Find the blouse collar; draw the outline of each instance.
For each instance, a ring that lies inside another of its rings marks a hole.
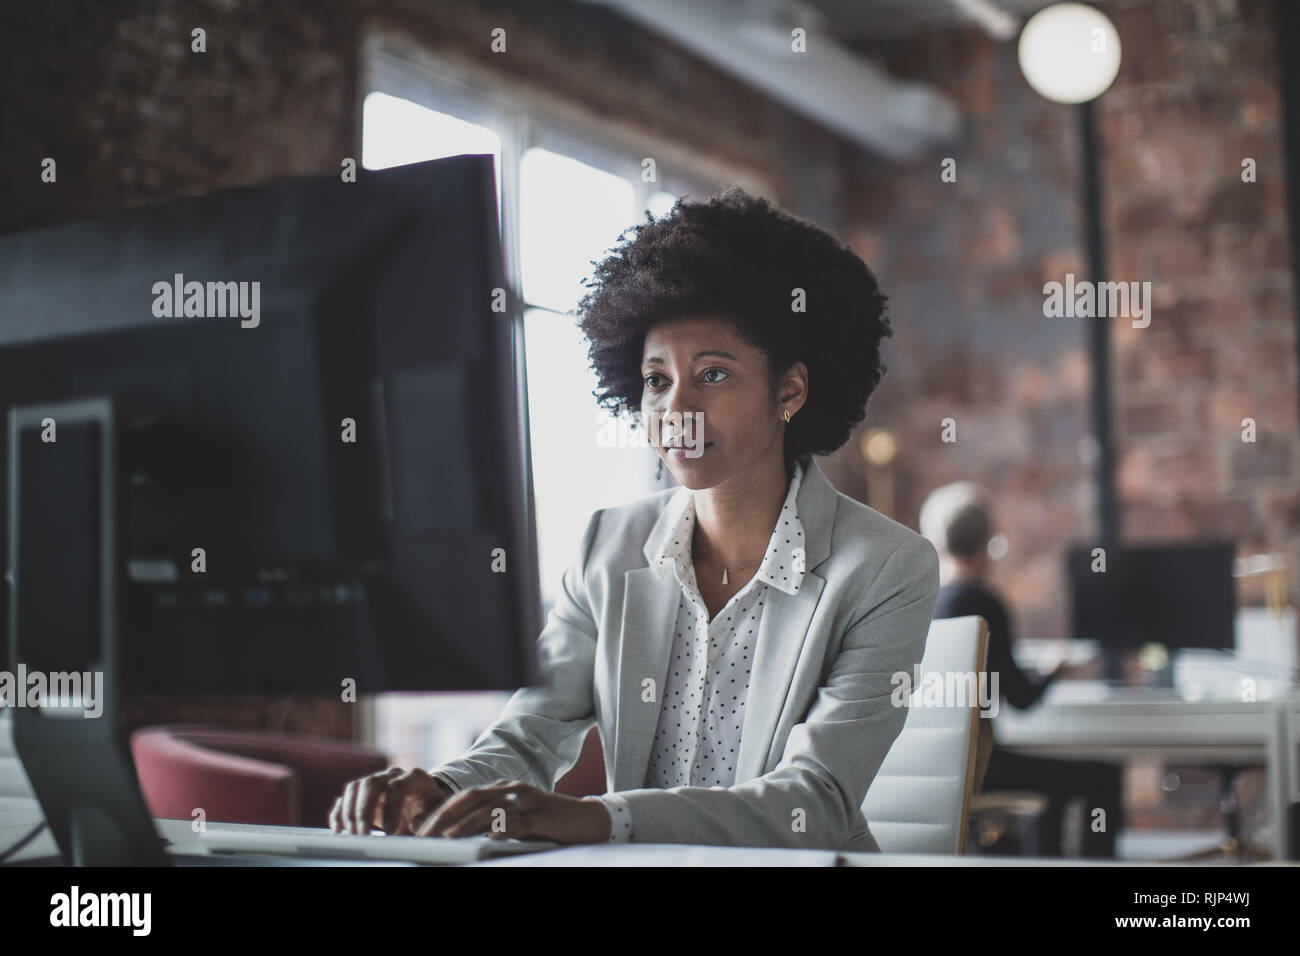
[[[798,516],[797,499],[804,472],[802,465],[796,459],[792,479],[763,559],[753,577],[789,594],[797,594],[806,566],[806,551],[804,527]],[[660,575],[674,574],[684,589],[691,589],[695,578],[691,558],[691,546],[696,515],[694,491],[673,498],[668,507],[673,509],[669,531],[651,562],[651,567]]]

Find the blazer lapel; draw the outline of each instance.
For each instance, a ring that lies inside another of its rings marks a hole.
[[[736,782],[745,782],[763,773],[799,658],[826,582],[814,569],[829,556],[837,493],[814,459],[808,458],[797,499],[799,518],[805,529],[806,567],[798,592],[792,595],[769,586],[759,627],[736,768]],[[642,548],[648,566],[626,571],[618,667],[618,693],[613,790],[642,789],[661,706],[681,589],[672,573],[660,575],[650,565],[684,505],[688,490],[682,488],[666,504]],[[655,700],[642,702],[644,679],[654,680]]]
[[[736,782],[741,783],[761,775],[768,759],[776,729],[811,622],[825,585],[824,579],[810,571],[805,571],[798,593],[791,595],[772,587],[767,588],[762,616],[760,620],[736,766]]]
[[[626,571],[625,576],[625,598],[618,666],[619,690],[616,728],[614,790],[642,789],[662,702],[680,597],[680,588],[673,576],[662,577],[648,567]],[[643,700],[646,677],[653,681],[654,700]]]

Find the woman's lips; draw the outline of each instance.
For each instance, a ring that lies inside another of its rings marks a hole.
[[[704,450],[711,446],[714,442],[706,442],[702,449],[697,449],[693,446],[689,448],[685,446],[673,446],[668,449],[668,453],[677,460],[691,461],[700,458]],[[688,452],[698,452],[695,454],[688,454]]]

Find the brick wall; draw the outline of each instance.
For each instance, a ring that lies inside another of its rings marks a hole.
[[[1290,601],[1300,606],[1300,433],[1297,429],[1296,323],[1288,236],[1276,52],[1268,0],[1126,0],[1105,5],[1125,49],[1120,75],[1096,106],[1109,280],[1152,281],[1153,319],[1145,330],[1122,318],[1111,322],[1113,416],[1123,540],[1146,542],[1229,536],[1239,541],[1239,554],[1284,551],[1291,562]],[[898,518],[912,524],[929,489],[958,477],[980,481],[994,492],[1010,549],[993,578],[1010,600],[1021,635],[1064,636],[1068,631],[1061,549],[1096,532],[1095,493],[1088,454],[1090,369],[1083,319],[1044,319],[1042,283],[1086,272],[1079,205],[1079,140],[1072,108],[1045,102],[1020,76],[1014,43],[997,44],[979,31],[952,31],[870,48],[895,73],[939,85],[963,105],[967,118],[961,143],[910,164],[869,170],[855,190],[855,236],[865,258],[879,267],[898,327],[888,372],[864,426],[886,425],[902,438],[896,481]],[[836,479],[848,490],[865,470],[854,450],[843,450]],[[1263,603],[1263,579],[1247,579],[1238,588],[1242,603]],[[957,183],[941,183],[939,161],[945,154],[957,159]],[[940,420],[957,420],[957,443],[940,442]],[[1258,443],[1241,442],[1241,419],[1257,420]],[[1256,159],[1258,182],[1241,183],[1242,158]]]
[[[1132,54],[1112,89],[1098,104],[1107,199],[1105,213],[1113,279],[1152,281],[1156,306],[1150,326],[1141,330],[1121,321],[1113,327],[1114,390],[1119,489],[1125,538],[1135,541],[1222,536],[1236,538],[1241,553],[1285,552],[1291,565],[1290,602],[1300,605],[1300,424],[1297,420],[1296,318],[1289,243],[1280,87],[1270,2],[1243,0],[1235,3],[1116,2],[1108,9]],[[1242,580],[1241,599],[1261,603],[1263,581]],[[1242,419],[1256,421],[1257,442],[1242,442]],[[1242,182],[1242,161],[1255,160],[1256,183]]]
[[[862,256],[879,269],[896,330],[886,359],[888,372],[872,400],[864,427],[887,427],[899,437],[900,452],[895,472],[895,517],[915,528],[921,504],[931,489],[958,478],[980,481],[995,495],[996,520],[1011,546],[992,576],[1014,611],[1017,635],[1064,635],[1068,624],[1060,556],[1069,543],[1093,532],[1094,485],[1079,444],[1091,432],[1088,404],[1090,374],[1083,323],[1042,318],[1042,283],[1067,271],[1083,272],[1082,229],[1078,208],[1078,139],[1071,111],[1044,101],[1020,77],[1013,45],[999,44],[977,29],[931,34],[871,49],[895,74],[935,84],[962,106],[965,120],[961,142],[912,162],[869,169],[851,196],[857,222],[853,240]],[[854,447],[842,450],[836,479],[847,492],[863,481],[865,465]],[[956,182],[941,181],[941,160],[956,161]],[[943,421],[955,420],[955,442],[942,441]]]
[[[358,154],[358,62],[363,36],[374,30],[396,33],[441,56],[473,66],[497,78],[581,106],[595,121],[618,122],[755,171],[774,184],[781,202],[836,226],[841,205],[834,200],[857,150],[735,81],[596,5],[558,2],[431,0],[118,0],[111,4],[52,3],[7,5],[0,12],[0,56],[6,64],[6,82],[0,85],[0,198],[0,231],[32,227],[275,177],[338,170],[341,157]],[[40,161],[50,155],[59,162],[58,184],[40,184]],[[507,54],[490,52],[491,30],[507,29]],[[190,30],[206,29],[207,53],[190,52]]]

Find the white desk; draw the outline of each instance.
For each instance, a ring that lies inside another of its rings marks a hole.
[[[840,853],[818,850],[680,845],[627,844],[621,845],[601,844],[569,847],[548,852],[511,857],[462,865],[481,867],[511,866],[552,867],[684,867],[701,866],[824,867],[845,866],[907,867],[1096,866],[1129,866],[1150,867],[1150,863],[1082,860],[905,854]],[[193,853],[202,852],[187,820],[155,820],[160,831],[180,852]],[[47,830],[17,857],[28,860],[55,855],[57,850]],[[0,841],[12,836],[0,826]],[[355,865],[355,861],[340,860],[339,866]],[[314,860],[313,865],[329,865],[329,861]],[[297,864],[301,861],[285,860],[286,864]]]
[[[467,864],[471,866],[608,866],[615,867],[672,866],[787,866],[962,867],[1043,866],[1091,867],[1118,866],[1150,867],[1151,863],[1093,860],[905,854],[838,853],[832,851],[683,845],[602,844],[570,847],[542,853]],[[188,820],[156,819],[158,830],[181,852],[201,852]],[[57,855],[57,848],[47,830],[17,856],[17,860],[29,860]],[[0,845],[6,845],[29,828],[30,821],[6,821],[0,818]],[[341,866],[354,865],[355,861],[338,861]],[[1160,864],[1164,866],[1184,866],[1192,864]],[[315,865],[328,865],[327,861],[318,861]]]
[[[679,868],[697,866],[770,866],[935,867],[1108,867],[1195,866],[1189,863],[1153,864],[1149,862],[1050,858],[970,856],[927,854],[839,853],[831,851],[766,848],[743,848],[676,845],[624,844],[572,847],[543,853],[468,864],[475,867],[520,866],[543,867],[568,867],[615,866],[619,867],[668,866]],[[1300,867],[1299,863],[1286,865]]]
[[[1300,800],[1300,693],[1281,701],[1189,701],[1124,693],[1102,698],[1081,682],[1066,682],[1054,686],[1037,706],[1025,714],[1003,706],[996,721],[999,746],[1047,755],[1116,760],[1145,755],[1173,761],[1258,763],[1267,767],[1270,810],[1275,821],[1273,849],[1278,860],[1284,859],[1289,842],[1289,804]],[[854,865],[1025,865],[986,857],[926,857],[868,854],[845,854],[862,860]],[[40,819],[32,814],[0,814],[0,847],[8,847]],[[48,830],[16,856],[17,861],[56,854],[57,850]],[[608,865],[658,865],[647,860],[635,864],[618,863],[610,856]],[[175,839],[161,824],[174,825],[177,821],[160,821],[160,831]],[[745,854],[744,848],[723,848],[726,852]],[[182,838],[188,830],[188,821],[180,821]],[[1026,860],[1034,866],[1052,861]]]
[[[1273,850],[1278,860],[1285,858],[1289,841],[1289,804],[1299,799],[1295,728],[1300,728],[1300,696],[1251,703],[1229,700],[1188,701],[1159,692],[1122,691],[1106,696],[1091,682],[1063,682],[1053,686],[1038,704],[1025,713],[1003,705],[995,721],[997,745],[1023,752],[1050,756],[1119,761],[1130,757],[1143,756],[1182,763],[1255,763],[1265,766],[1273,828]]]

